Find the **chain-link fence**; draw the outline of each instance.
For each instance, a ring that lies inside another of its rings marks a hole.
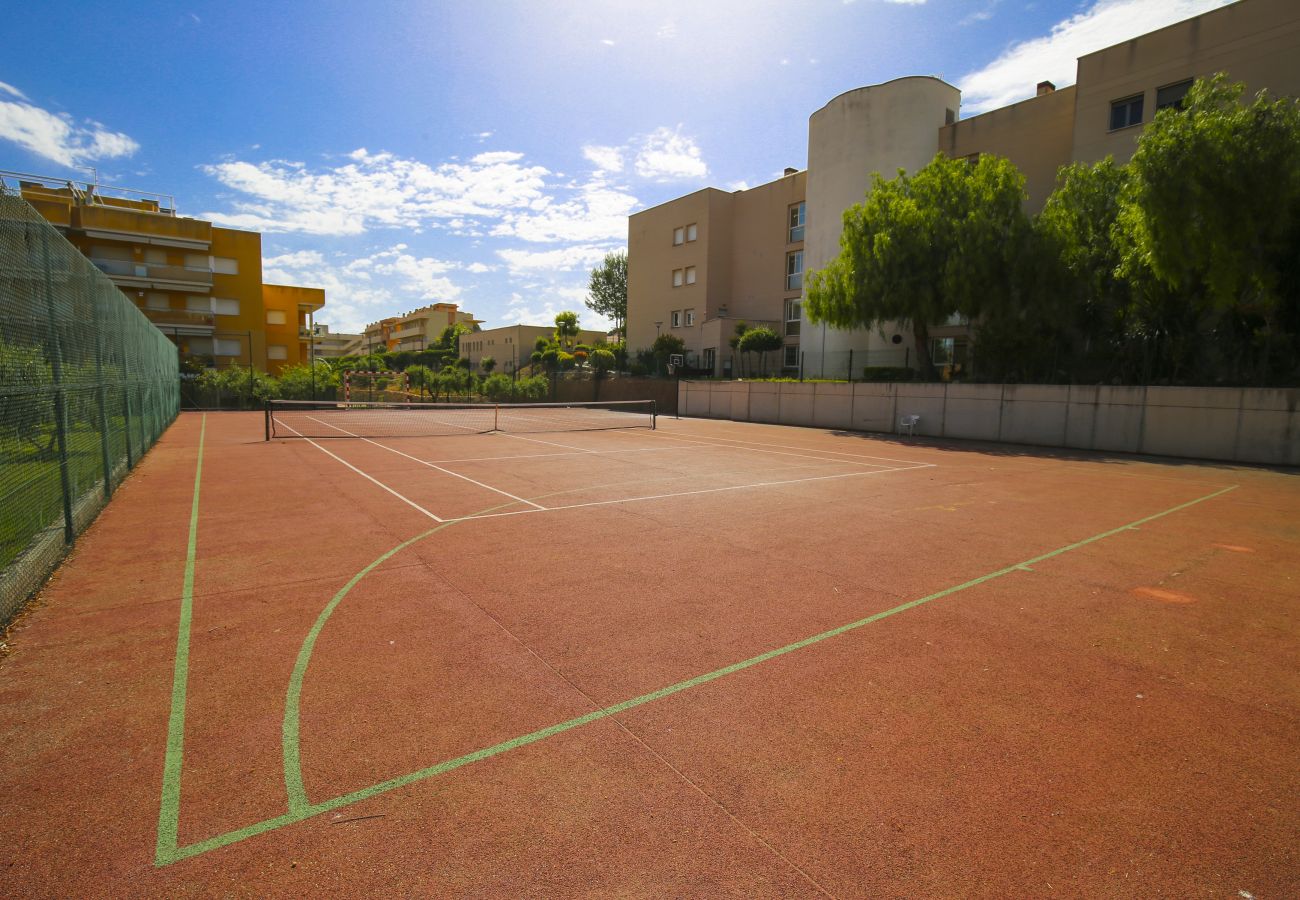
[[[177,415],[179,400],[177,349],[99,270],[22,199],[0,188],[0,625],[5,624],[54,566],[73,539],[95,516],[127,473]]]

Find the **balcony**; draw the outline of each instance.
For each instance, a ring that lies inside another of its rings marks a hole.
[[[214,315],[210,312],[195,312],[186,310],[168,309],[154,309],[146,307],[140,307],[150,321],[164,331],[169,332],[174,328],[185,329],[213,329],[215,325]]]
[[[161,265],[149,265],[126,260],[91,259],[92,263],[116,282],[123,286],[134,288],[178,289],[202,293],[210,292],[213,282],[212,271],[191,269],[179,266]]]
[[[206,250],[211,247],[211,222],[180,217],[164,213],[96,205],[81,205],[73,209],[73,227],[83,230],[88,236],[167,246]]]

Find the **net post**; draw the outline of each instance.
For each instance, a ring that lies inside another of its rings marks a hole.
[[[656,430],[657,426],[657,400],[651,399],[651,430]]]
[[[271,399],[268,397],[265,404],[265,441],[269,441],[271,438]]]
[[[493,431],[499,431],[499,418],[500,404],[498,403],[493,405],[494,415],[494,420]]]

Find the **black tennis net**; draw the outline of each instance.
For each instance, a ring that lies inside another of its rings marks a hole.
[[[394,437],[481,434],[494,432],[533,433],[655,427],[656,409],[654,400],[566,403],[492,404],[416,403],[361,403],[355,402],[270,400],[266,409],[266,438],[390,438]]]

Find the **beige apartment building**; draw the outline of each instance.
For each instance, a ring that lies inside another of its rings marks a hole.
[[[728,319],[777,323],[785,341],[782,363],[793,372],[802,358],[842,360],[852,350],[860,363],[903,365],[908,341],[895,327],[872,331],[813,328],[800,321],[802,273],[819,270],[838,254],[842,213],[865,196],[872,172],[916,171],[940,151],[955,158],[994,154],[1011,159],[1027,177],[1027,211],[1038,212],[1053,189],[1059,167],[1074,162],[1096,162],[1110,155],[1122,163],[1132,157],[1138,137],[1157,110],[1179,102],[1195,78],[1221,72],[1246,84],[1248,95],[1267,88],[1274,96],[1300,96],[1300,3],[1295,0],[1243,0],[1078,58],[1076,84],[1058,90],[1049,82],[1040,83],[1033,98],[961,120],[959,89],[935,77],[911,76],[842,93],[810,116],[807,169],[749,190],[730,192],[707,188],[635,214],[629,220],[628,333],[630,349],[649,347],[658,332],[668,331],[682,336],[693,364],[724,376],[730,352]],[[970,334],[967,323],[952,320],[931,327],[937,358],[960,356]],[[797,244],[792,217],[796,205],[800,212]]]
[[[362,351],[366,353],[403,350],[420,351],[433,346],[448,326],[462,324],[477,330],[482,320],[476,320],[472,314],[459,310],[457,304],[440,302],[415,309],[402,315],[385,318],[377,322],[367,325],[361,341]]]
[[[539,337],[550,339],[556,330],[553,326],[512,325],[460,335],[458,353],[459,357],[470,361],[473,368],[478,369],[484,356],[495,359],[495,371],[510,374],[530,364],[530,358]],[[609,337],[605,331],[581,329],[575,342],[589,346],[604,345]]]
[[[360,354],[364,346],[364,335],[331,331],[326,323],[314,323],[311,339],[311,348],[316,359],[331,359]]]

